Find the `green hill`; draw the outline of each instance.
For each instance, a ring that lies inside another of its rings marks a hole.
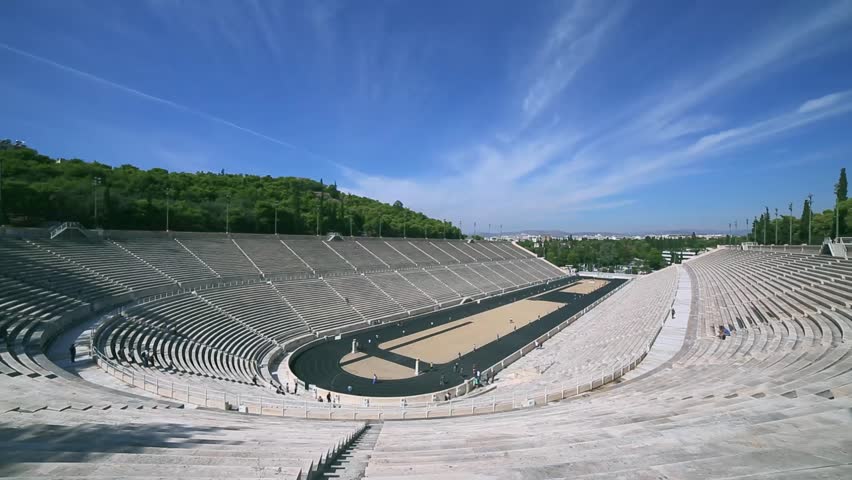
[[[460,230],[448,222],[437,220],[403,207],[401,201],[390,205],[371,199],[343,193],[336,186],[306,178],[278,177],[203,172],[193,173],[178,173],[156,168],[145,171],[128,164],[114,168],[101,163],[50,158],[30,148],[4,140],[0,142],[0,190],[0,222],[21,226],[39,226],[58,221],[78,221],[86,226],[113,229],[165,230],[168,198],[170,231],[225,231],[227,215],[231,232],[250,233],[273,233],[275,229],[275,212],[277,206],[277,232],[284,234],[322,234],[334,231],[347,235],[352,231],[356,235],[378,236],[381,227],[381,236],[403,236],[403,227],[408,237],[460,237]]]

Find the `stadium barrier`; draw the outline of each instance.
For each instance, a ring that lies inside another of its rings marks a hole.
[[[438,394],[465,389],[464,394],[474,381],[469,380],[457,387],[430,394],[435,400],[420,401],[407,397],[394,398],[396,405],[374,404],[380,398],[360,397],[361,405],[334,401],[343,395],[333,392],[333,403],[306,397],[295,399],[289,395],[273,396],[236,394],[167,381],[122,366],[109,359],[98,349],[93,346],[92,351],[98,366],[110,375],[128,385],[167,398],[192,405],[225,410],[234,410],[251,414],[335,420],[371,420],[417,419],[485,414],[535,407],[577,396],[613,382],[638,366],[647,355],[669,315],[667,310],[660,321],[658,330],[649,343],[636,357],[627,359],[611,370],[602,370],[589,374],[586,379],[555,387],[532,391],[527,394],[495,395],[481,395],[442,401]],[[539,338],[510,355],[483,372],[489,372],[490,378],[527,353],[566,327],[619,290],[625,283]]]

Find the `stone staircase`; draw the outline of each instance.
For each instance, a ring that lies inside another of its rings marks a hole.
[[[358,480],[363,478],[373,452],[373,450],[379,438],[383,424],[379,423],[368,424],[355,440],[340,452],[320,474],[318,478],[325,479],[350,480]]]

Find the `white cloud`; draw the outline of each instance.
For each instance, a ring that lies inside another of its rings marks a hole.
[[[526,124],[550,108],[552,103],[565,89],[581,69],[594,58],[603,44],[606,36],[619,22],[626,12],[626,3],[620,2],[614,5],[598,0],[584,0],[576,2],[558,19],[548,35],[541,50],[536,53],[528,74],[533,80],[527,90],[522,102],[522,109]]]
[[[775,136],[836,116],[852,112],[852,90],[833,94],[834,101],[816,105],[804,112],[799,109],[748,124],[711,133],[683,146],[673,147],[658,155],[645,152],[629,159],[585,157],[575,151],[577,137],[563,134],[519,142],[510,148],[482,144],[466,154],[460,154],[454,169],[430,179],[398,178],[372,175],[345,168],[343,187],[346,191],[391,202],[400,199],[410,207],[427,212],[431,215],[456,221],[461,217],[469,227],[476,218],[481,222],[501,223],[516,228],[543,226],[560,227],[555,225],[534,224],[564,217],[565,213],[613,208],[633,203],[623,197],[640,188],[681,175],[696,174],[695,164],[729,151],[764,142]]]
[[[826,108],[827,107],[842,101],[851,94],[848,91],[846,92],[842,92],[826,95],[822,97],[806,101],[802,104],[798,110],[799,113],[805,113]]]

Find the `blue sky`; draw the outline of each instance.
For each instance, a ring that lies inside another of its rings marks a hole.
[[[755,216],[764,206],[784,208],[792,200],[798,215],[804,196],[813,191],[817,209],[830,208],[833,182],[852,157],[852,1],[541,1],[306,1],[86,1],[8,0],[0,17],[0,137],[21,138],[48,155],[184,171],[219,171],[324,178],[346,190],[390,202],[397,200],[433,216],[463,223],[464,230],[502,223],[504,231],[538,228],[621,231],[682,228],[727,230],[729,221]]]

